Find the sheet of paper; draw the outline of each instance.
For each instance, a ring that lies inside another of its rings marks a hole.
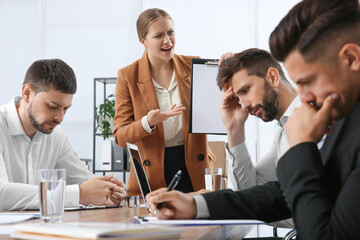
[[[0,213],[0,224],[8,224],[20,222],[28,220],[34,218],[39,218],[41,214],[37,213],[18,213],[6,212],[4,213]]]
[[[0,225],[0,235],[10,235],[14,230],[15,225]]]
[[[218,71],[218,66],[209,66],[205,64],[192,64],[192,94],[191,111],[192,133],[224,134],[226,134],[226,129],[221,119],[220,111],[220,107],[223,95],[222,91],[218,87],[216,83],[216,79]]]
[[[68,207],[64,208],[64,211],[67,212],[71,211],[86,210],[97,209],[114,208],[119,208],[122,206],[114,206],[98,205],[86,205],[88,206],[80,204],[78,207]]]
[[[249,225],[266,224],[262,221],[256,220],[242,220],[238,219],[220,220],[206,220],[202,219],[186,220],[159,220],[158,218],[154,217],[140,217],[136,216],[134,221],[133,222],[140,224],[150,224],[171,225],[222,225]]]

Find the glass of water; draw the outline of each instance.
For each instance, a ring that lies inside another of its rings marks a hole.
[[[38,171],[39,187],[39,206],[40,212],[41,222],[46,223],[52,223],[61,222],[64,212],[65,193],[66,179],[66,169],[41,169]]]
[[[221,190],[222,184],[222,168],[205,168],[205,186],[206,190],[214,191],[219,190]]]
[[[141,203],[141,199],[140,195],[135,195],[137,196],[127,196],[126,198],[128,205],[128,207],[132,208],[135,207],[139,207]]]

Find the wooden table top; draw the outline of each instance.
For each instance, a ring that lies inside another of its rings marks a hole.
[[[111,222],[128,223],[132,223],[130,219],[136,216],[144,216],[148,214],[148,213],[145,207],[139,207],[133,208],[123,207],[121,208],[110,208],[106,209],[86,210],[66,212],[65,213],[63,218],[63,222]],[[176,227],[184,228],[184,232],[181,234],[179,239],[183,240],[198,239],[240,239],[244,237],[249,233],[253,226],[249,225],[226,225],[220,226],[217,225],[213,226],[173,226]],[[8,235],[0,235],[0,239],[11,239]],[[34,219],[26,222],[40,222],[40,219]]]

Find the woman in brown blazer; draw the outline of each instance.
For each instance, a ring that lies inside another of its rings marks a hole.
[[[113,133],[117,144],[122,147],[126,148],[126,141],[138,145],[143,160],[143,164],[152,190],[167,186],[177,171],[182,170],[182,177],[176,189],[185,192],[196,191],[205,188],[204,168],[212,166],[213,155],[207,144],[207,137],[203,134],[189,134],[189,121],[191,62],[192,57],[173,54],[176,41],[173,22],[169,14],[162,10],[154,8],[147,10],[140,14],[137,21],[137,29],[140,42],[145,48],[145,52],[141,59],[118,71],[115,96],[115,108],[116,112],[114,120],[115,129]],[[127,191],[127,196],[140,194],[135,174],[131,168]]]

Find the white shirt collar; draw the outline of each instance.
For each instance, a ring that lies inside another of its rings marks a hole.
[[[13,136],[19,135],[23,135],[27,137],[28,139],[28,136],[26,135],[20,120],[20,118],[17,111],[16,106],[20,101],[23,98],[19,96],[16,96],[7,104],[5,108],[7,113],[7,122],[9,129],[10,134]],[[44,134],[37,131],[33,139],[34,143],[39,141],[40,139]]]
[[[7,122],[10,134],[13,135],[20,135],[25,134],[24,130],[21,123],[16,107],[16,106],[20,101],[23,98],[18,96],[16,97],[15,97],[7,104],[5,108],[7,113],[6,118],[7,116]]]
[[[299,95],[298,96],[294,98],[294,99],[288,107],[285,112],[280,119],[280,121],[278,121],[278,125],[281,127],[283,127],[287,121],[289,116],[291,115],[294,110],[295,109],[301,105],[301,103]]]

